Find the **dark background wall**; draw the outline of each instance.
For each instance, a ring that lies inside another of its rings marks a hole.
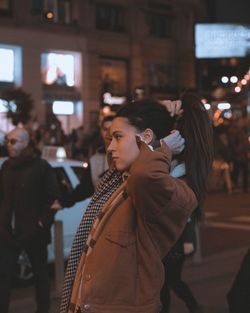
[[[211,22],[232,23],[243,23],[250,24],[250,0],[207,0],[207,4],[208,14]]]

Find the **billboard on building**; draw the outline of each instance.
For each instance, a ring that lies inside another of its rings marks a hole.
[[[209,24],[203,23],[205,24],[195,24],[195,52],[196,58],[200,59],[205,58],[222,58],[241,57],[245,57],[250,54],[250,26],[241,25],[237,24],[220,24],[214,23]]]
[[[72,54],[50,53],[41,53],[41,68],[42,82],[46,85],[68,86],[71,87],[75,85],[74,72],[74,57]]]

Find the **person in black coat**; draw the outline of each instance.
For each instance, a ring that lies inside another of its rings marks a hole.
[[[250,292],[250,247],[243,259],[232,285],[227,295],[227,300],[229,308],[229,312],[232,313],[249,313],[250,311],[250,296],[249,298]]]
[[[50,304],[50,286],[49,275],[47,267],[47,246],[50,241],[50,229],[54,219],[54,213],[50,208],[52,202],[56,199],[60,198],[58,185],[53,170],[46,160],[41,159],[35,154],[33,149],[30,144],[30,138],[28,133],[25,129],[17,127],[6,135],[6,142],[9,158],[4,162],[0,171],[0,313],[7,313],[10,301],[12,273],[21,250],[25,250],[30,260],[34,274],[36,294],[37,313],[48,313]]]
[[[189,220],[181,236],[176,243],[167,256],[163,259],[163,263],[165,268],[165,280],[164,285],[161,291],[162,309],[160,313],[169,313],[170,311],[171,298],[170,293],[171,290],[185,303],[190,313],[202,313],[203,311],[202,307],[197,301],[188,285],[182,278],[182,272],[186,256],[194,254],[196,244],[195,225],[195,219],[193,215]]]

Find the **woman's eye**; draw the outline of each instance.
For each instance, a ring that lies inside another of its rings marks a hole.
[[[115,135],[115,139],[118,140],[122,138],[122,136],[120,135]]]

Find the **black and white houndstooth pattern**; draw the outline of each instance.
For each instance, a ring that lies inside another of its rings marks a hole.
[[[122,182],[122,177],[120,173],[114,169],[112,169],[105,174],[99,184],[93,196],[81,221],[75,236],[72,247],[65,276],[61,302],[60,306],[59,313],[67,313],[68,305],[70,298],[75,275],[82,251],[92,225],[97,214],[113,193],[120,185]]]

